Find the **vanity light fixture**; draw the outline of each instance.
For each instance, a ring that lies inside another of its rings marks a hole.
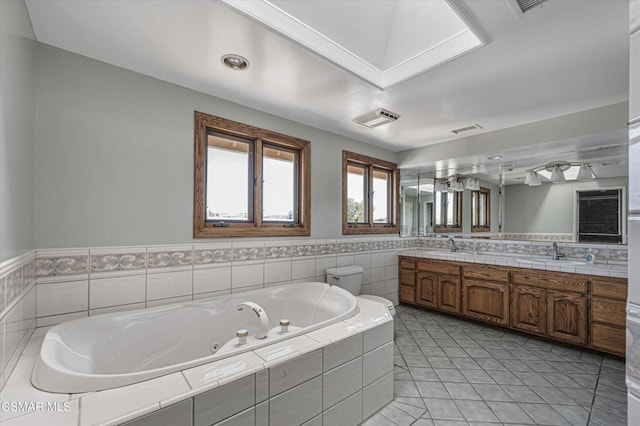
[[[550,179],[552,183],[561,183],[566,181],[563,171],[563,170],[560,169],[560,165],[556,163],[553,167]]]
[[[441,179],[435,179],[434,182],[434,191],[440,192],[444,192],[448,191],[448,186],[446,181]]]
[[[249,66],[249,61],[245,58],[239,55],[235,54],[226,54],[221,57],[221,62],[227,67],[237,71],[241,71],[246,70]]]
[[[527,172],[527,175],[525,179],[524,184],[531,186],[537,186],[541,185],[541,183],[537,172],[531,170]]]
[[[502,156],[501,155],[497,155],[495,156],[487,157],[487,160],[498,160],[502,158]]]
[[[562,183],[568,180],[588,181],[596,178],[590,165],[586,163],[561,161],[556,161],[543,166],[538,167],[528,170],[524,183],[530,186],[536,186],[541,184],[540,174],[553,183]]]
[[[473,190],[480,190],[480,184],[478,179],[468,176],[466,177],[458,175],[451,175],[451,176],[440,178],[434,178],[434,191],[441,192],[462,192],[466,189]]]
[[[460,192],[464,191],[464,184],[459,180],[461,179],[453,177],[450,183],[450,190],[456,192]]]
[[[579,166],[581,167],[580,168],[577,177],[578,182],[579,181],[587,181],[594,180],[595,177],[593,172],[591,168],[588,164],[584,163]]]
[[[476,191],[480,190],[479,181],[478,179],[470,177],[465,178],[465,186],[464,184],[465,189],[470,189],[468,190]]]

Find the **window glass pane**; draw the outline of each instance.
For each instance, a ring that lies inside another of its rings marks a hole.
[[[389,172],[377,170],[373,170],[373,199],[372,203],[373,207],[373,219],[374,223],[390,223],[390,212],[389,197],[390,193],[389,188],[390,179]]]
[[[442,204],[443,197],[443,193],[439,192],[434,192],[435,208],[435,225],[438,226],[443,225],[443,202]]]
[[[446,212],[446,226],[453,226],[457,225],[456,220],[456,192],[447,192]]]
[[[487,194],[483,192],[482,192],[478,194],[480,198],[479,205],[479,225],[482,226],[487,226],[487,216],[486,218],[487,210]]]
[[[252,189],[250,183],[252,171],[252,160],[253,142],[243,139],[217,133],[208,134],[206,185],[205,215],[206,220],[215,221],[252,221]]]
[[[365,184],[367,176],[367,171],[365,167],[349,164],[347,167],[347,222],[352,223],[367,223],[368,221],[365,198]]]
[[[478,226],[478,192],[473,191],[472,193],[471,191],[472,213],[472,226]]]
[[[295,184],[297,172],[297,152],[277,147],[263,145],[263,221],[297,222],[297,201]]]

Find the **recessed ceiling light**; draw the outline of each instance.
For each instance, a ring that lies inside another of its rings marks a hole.
[[[502,158],[502,156],[498,155],[497,156],[487,157],[487,160],[497,160]]]
[[[221,57],[221,60],[224,65],[234,70],[246,70],[249,66],[249,61],[245,58],[239,55],[233,54],[226,54]]]

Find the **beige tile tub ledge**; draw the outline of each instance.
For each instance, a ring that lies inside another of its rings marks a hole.
[[[313,352],[326,346],[349,338],[359,333],[371,333],[373,328],[389,323],[389,327],[380,330],[383,334],[393,333],[393,319],[384,305],[373,301],[358,298],[360,311],[356,316],[315,331],[251,351],[149,380],[118,388],[80,394],[69,394],[45,392],[33,387],[30,381],[30,374],[44,334],[42,330],[36,329],[0,395],[0,401],[30,401],[57,404],[61,409],[66,402],[67,409],[54,412],[42,410],[34,412],[10,412],[0,411],[0,423],[7,426],[46,424],[50,426],[115,426],[178,403],[208,391]]]

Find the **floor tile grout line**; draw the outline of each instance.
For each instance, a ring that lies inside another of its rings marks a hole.
[[[474,384],[463,374],[462,370],[472,370],[453,362],[453,358],[463,358],[470,359],[477,364],[473,370],[480,370],[489,376],[494,383],[490,383],[500,389],[528,416],[527,412],[519,404],[526,403],[544,405],[562,418],[569,421],[564,415],[543,398],[537,402],[530,402],[518,401],[508,393],[504,386],[522,386],[539,395],[531,386],[538,386],[542,388],[553,388],[565,395],[574,404],[557,404],[587,411],[587,407],[562,390],[571,389],[592,393],[591,404],[588,411],[590,416],[596,397],[595,393],[600,383],[600,378],[603,373],[603,366],[607,359],[606,357],[598,356],[598,362],[592,357],[593,353],[581,351],[563,346],[553,347],[551,343],[543,342],[540,349],[527,348],[526,344],[532,340],[528,338],[524,339],[519,335],[509,336],[508,332],[497,332],[485,334],[486,339],[477,339],[490,343],[481,344],[469,334],[469,330],[464,328],[445,317],[439,322],[434,314],[420,318],[416,315],[403,313],[399,317],[401,325],[397,328],[402,331],[403,337],[412,337],[407,342],[418,348],[421,355],[427,362],[425,366],[409,366],[407,358],[409,354],[405,355],[398,346],[405,346],[396,344],[396,350],[405,366],[401,368],[409,374],[408,380],[412,382],[419,395],[423,395],[417,388],[416,382],[429,382],[441,384],[452,401],[466,400],[462,398],[455,398],[450,390],[444,384],[449,382],[443,381],[434,369],[438,368],[443,369],[456,369],[464,378],[464,383],[475,389]],[[479,360],[465,350],[468,348],[477,346],[462,346],[457,339],[471,340],[485,350],[502,348],[510,352],[510,359],[521,362],[529,368],[528,372],[534,372],[544,379],[544,384],[536,385],[530,385],[526,382],[520,384],[500,383],[494,378],[492,372],[505,371],[521,380],[514,370],[500,358],[496,358],[494,353],[489,353],[491,359],[506,368],[502,370],[490,370],[483,364],[475,362]],[[554,372],[537,371],[535,366],[528,365],[533,361],[542,362],[558,371],[563,370],[555,366],[555,362],[567,363],[575,368],[572,372],[563,373],[565,377],[572,381],[567,383],[576,386],[564,386],[550,382],[546,376]],[[422,351],[424,346],[435,347],[442,351],[451,364],[444,367],[435,367],[428,361],[431,356]],[[416,380],[411,372],[412,367],[427,367],[434,371],[435,375],[439,380]],[[436,339],[446,339],[451,340],[457,344],[456,348],[461,348],[467,354],[459,357],[449,354],[455,351],[444,351],[445,348],[454,346],[441,346],[442,343],[450,343]],[[416,338],[416,332],[425,333],[434,344],[419,344]],[[518,352],[523,350],[528,351],[535,351],[533,359],[519,359]],[[589,377],[595,377],[596,382],[592,385],[587,382],[577,381],[577,376],[572,376],[572,374]],[[433,320],[434,326],[433,331],[437,329],[438,333],[431,334],[421,321]],[[590,369],[586,370],[587,363],[599,364],[597,375]],[[503,338],[514,343],[504,344],[499,340]],[[612,369],[621,370],[617,365],[611,364]],[[445,332],[448,338],[440,335],[440,330]],[[485,404],[489,401],[478,395]],[[492,331],[492,329],[483,327],[480,329]],[[516,337],[513,341],[510,337]],[[414,327],[417,323],[419,328]],[[618,402],[614,398],[613,402]]]

